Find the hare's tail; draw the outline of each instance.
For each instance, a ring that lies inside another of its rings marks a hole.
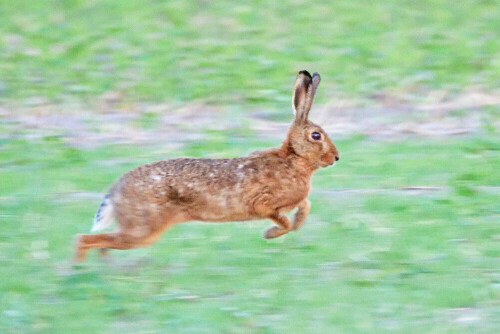
[[[108,227],[112,224],[114,215],[113,206],[111,202],[108,193],[104,199],[96,213],[91,231],[91,232],[95,232],[100,231]]]

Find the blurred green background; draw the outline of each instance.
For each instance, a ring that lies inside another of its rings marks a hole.
[[[0,333],[495,333],[500,331],[500,20],[499,1],[338,1],[292,2],[128,1],[14,1],[0,0]],[[188,223],[174,227],[150,248],[111,252],[111,263],[104,263],[94,254],[79,268],[71,265],[73,236],[89,231],[95,211],[108,187],[124,172],[142,163],[181,156],[232,157],[279,144],[292,117],[290,103],[295,74],[302,69],[321,72],[322,82],[310,117],[326,128],[343,157],[335,167],[318,170],[313,179],[311,214],[302,230],[271,241],[260,239],[270,221],[221,224]]]

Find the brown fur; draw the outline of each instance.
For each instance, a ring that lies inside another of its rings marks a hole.
[[[149,245],[157,240],[165,229],[175,224],[194,220],[215,222],[238,221],[267,218],[272,220],[277,225],[265,231],[264,238],[274,238],[301,227],[309,211],[310,203],[307,197],[311,187],[311,176],[316,169],[333,164],[339,157],[336,147],[322,129],[308,120],[308,114],[321,77],[316,73],[312,76],[306,71],[300,71],[297,79],[294,92],[293,103],[295,118],[281,147],[255,152],[245,157],[229,159],[204,159],[184,158],[160,161],[140,166],[125,174],[113,185],[109,192],[111,204],[120,232],[78,235],[74,260],[80,261],[84,259],[87,250],[94,248],[102,248],[127,249]],[[292,222],[283,214],[297,207],[298,209]],[[319,132],[322,138],[316,141],[311,138],[312,132]]]

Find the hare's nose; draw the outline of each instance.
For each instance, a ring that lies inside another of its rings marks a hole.
[[[337,161],[341,158],[338,156],[339,155],[335,156],[335,161]]]

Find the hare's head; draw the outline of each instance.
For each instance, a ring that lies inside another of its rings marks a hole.
[[[285,142],[289,150],[293,150],[294,153],[308,160],[311,165],[315,167],[325,167],[333,164],[340,159],[338,150],[334,144],[323,129],[309,120],[308,115],[318,86],[320,82],[320,76],[317,72],[311,76],[309,72],[305,71],[300,71],[296,80],[292,104],[295,112],[295,118],[290,128]]]

